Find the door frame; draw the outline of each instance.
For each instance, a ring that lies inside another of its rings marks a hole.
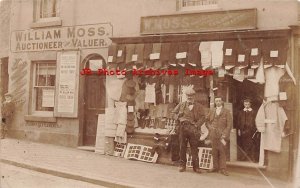
[[[86,94],[85,89],[86,87],[85,78],[86,80],[85,75],[80,75],[79,73],[79,100],[78,98],[79,108],[79,131],[78,146],[84,146],[84,129],[86,117],[85,116],[85,100]],[[88,61],[94,59],[101,58],[103,61],[103,68],[106,68],[106,63],[105,59],[102,55],[95,53],[93,53],[88,55],[81,61],[80,66],[80,71],[84,68],[86,68]],[[107,98],[106,96],[105,103],[106,104],[107,102]],[[106,76],[103,77],[105,77],[104,79],[106,80]]]

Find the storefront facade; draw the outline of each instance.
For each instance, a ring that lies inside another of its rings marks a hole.
[[[258,110],[265,96],[264,87],[258,80],[250,81],[244,76],[247,75],[254,79],[263,58],[265,67],[261,70],[273,68],[283,69],[288,65],[294,78],[299,82],[299,68],[297,64],[296,28],[288,26],[297,25],[297,2],[289,1],[284,2],[234,1],[212,1],[206,7],[184,1],[114,1],[106,2],[90,0],[90,1],[52,1],[47,6],[40,1],[13,1],[11,7],[9,69],[9,91],[13,94],[17,109],[9,133],[10,137],[27,139],[42,142],[74,147],[83,146],[95,147],[96,152],[113,155],[117,126],[108,121],[115,107],[119,106],[119,112],[126,115],[125,126],[125,131],[118,132],[120,142],[149,146],[155,146],[154,136],[157,132],[163,137],[167,137],[166,121],[169,117],[169,110],[185,98],[182,94],[185,86],[193,85],[198,88],[199,101],[208,107],[213,106],[214,95],[222,96],[234,116],[241,107],[240,101],[245,97],[253,97],[254,107]],[[287,123],[289,128],[286,138],[282,138],[280,152],[260,152],[258,166],[265,169],[266,174],[274,176],[279,172],[286,175],[283,179],[290,179],[294,174],[299,133],[296,114],[299,113],[299,105],[289,101],[298,101],[299,86],[292,83],[288,88],[284,88],[288,98],[284,109],[288,119]],[[167,70],[164,75],[143,77],[129,70],[143,67],[161,71]],[[195,75],[191,75],[194,70],[204,70],[205,50],[215,54],[213,61],[207,61],[207,70],[214,70],[214,75],[202,75],[210,73],[199,72]],[[230,162],[237,161],[236,132],[232,131]],[[154,111],[161,110],[159,115],[148,116],[149,120],[137,121],[137,112],[142,113],[146,109]],[[158,163],[171,163],[169,152],[162,151],[158,157]],[[208,50],[203,44],[216,46],[217,52]],[[122,70],[126,67],[126,75],[116,75],[116,69]],[[253,68],[253,74],[244,71],[246,66]],[[136,98],[142,89],[147,97]],[[291,10],[288,14],[278,14],[282,9]],[[102,73],[97,69],[112,71],[114,72]],[[161,88],[151,88],[155,82]],[[187,68],[191,69],[190,73],[183,72]],[[160,96],[153,99],[153,93]],[[288,84],[294,80],[289,78]],[[126,131],[125,142],[123,136]]]

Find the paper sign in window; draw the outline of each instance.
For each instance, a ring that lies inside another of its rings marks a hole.
[[[102,66],[103,64],[102,60],[89,60],[89,68],[93,71],[97,71],[98,69],[102,69],[103,67]]]
[[[273,50],[271,51],[270,52],[270,57],[278,57],[278,50]]]
[[[137,54],[133,54],[132,57],[132,61],[137,61],[138,55]]]
[[[122,55],[122,50],[118,50],[117,55],[117,57],[121,57]]]
[[[227,56],[231,56],[232,54],[232,49],[226,49],[225,54]]]
[[[176,53],[176,59],[182,59],[187,57],[187,52],[179,52],[181,53]]]
[[[55,95],[54,90],[43,89],[42,92],[42,107],[54,107],[54,99]]]
[[[151,54],[150,55],[150,60],[153,60],[161,58],[160,57],[160,53],[153,53]]]
[[[251,51],[251,56],[257,56],[258,54],[258,48],[252,48]]]
[[[108,56],[108,61],[107,59],[108,63],[114,62],[113,61],[113,56]]]
[[[128,112],[134,112],[134,106],[128,106]]]
[[[244,62],[245,60],[245,55],[243,54],[239,54],[238,57],[238,62]]]

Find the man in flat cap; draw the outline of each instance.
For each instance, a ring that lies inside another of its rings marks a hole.
[[[259,136],[256,128],[255,123],[256,112],[252,109],[251,105],[251,101],[248,97],[243,100],[243,104],[244,108],[238,113],[238,124],[237,124],[239,140],[240,140],[240,146],[243,151],[243,156],[240,160],[252,160],[253,162],[257,162],[258,160],[259,151],[259,147],[257,148],[255,147],[258,142]]]
[[[0,138],[3,139],[5,138],[8,128],[7,128],[10,123],[10,121],[12,117],[14,110],[14,103],[12,102],[12,98],[11,94],[7,93],[5,95],[5,100],[2,105],[1,108],[1,121],[0,134]]]
[[[188,88],[185,92],[187,97],[187,101],[179,103],[172,112],[174,116],[174,118],[178,120],[179,124],[179,129],[180,151],[180,165],[179,172],[183,172],[186,170],[186,166],[187,158],[186,159],[187,143],[189,142],[191,148],[193,171],[197,173],[201,173],[201,170],[199,168],[198,145],[199,139],[200,137],[199,130],[201,126],[205,121],[205,108],[200,103],[196,103],[194,98],[195,96],[195,92],[193,88]]]
[[[212,146],[213,164],[213,169],[209,171],[212,172],[219,172],[224,175],[227,176],[229,175],[226,168],[226,145],[228,144],[231,128],[232,130],[232,118],[231,114],[228,110],[223,107],[223,101],[221,97],[216,97],[215,100],[215,105],[216,107],[211,110],[208,116],[208,120],[209,136]]]

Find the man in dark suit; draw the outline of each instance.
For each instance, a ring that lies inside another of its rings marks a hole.
[[[198,142],[200,138],[199,130],[201,129],[201,125],[205,122],[205,110],[203,106],[199,103],[195,102],[194,98],[195,96],[195,92],[191,87],[185,91],[187,97],[187,101],[179,103],[172,112],[175,119],[177,119],[180,125],[179,128],[180,152],[180,165],[179,172],[185,172],[186,168],[187,157],[186,159],[187,143],[189,142],[191,149],[193,168],[194,172],[201,173],[201,171],[199,168],[198,146]]]
[[[243,101],[244,108],[238,114],[238,122],[237,126],[238,130],[237,129],[240,142],[240,146],[243,151],[243,156],[240,160],[247,160],[247,159],[255,162],[258,161],[259,149],[256,148],[256,143],[259,143],[259,140],[257,140],[258,136],[259,136],[255,125],[255,121],[256,113],[251,107],[251,100],[247,98]]]
[[[208,116],[208,124],[209,132],[210,130],[209,137],[212,145],[213,165],[213,169],[209,171],[212,172],[219,172],[224,175],[228,176],[229,175],[226,168],[226,146],[228,143],[230,135],[230,132],[232,128],[232,116],[229,110],[225,109],[223,106],[223,102],[221,97],[216,97],[215,100],[215,104],[216,108],[213,108],[210,112]]]

